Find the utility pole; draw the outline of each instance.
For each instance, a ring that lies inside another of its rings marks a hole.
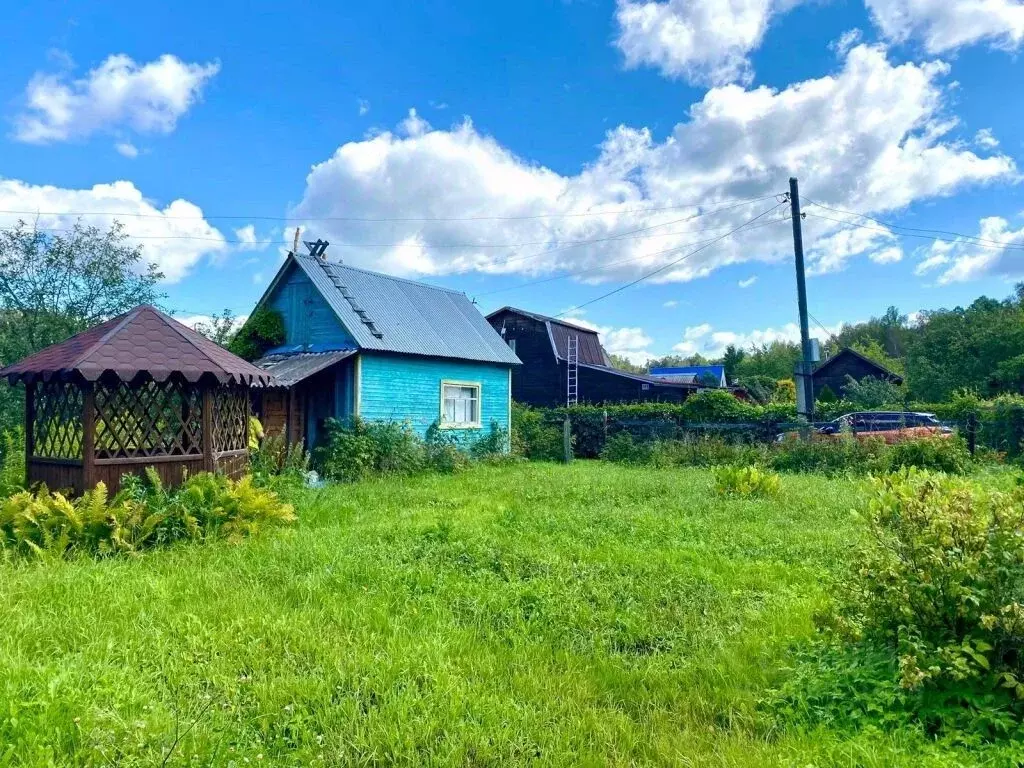
[[[798,183],[797,178],[790,178],[790,199],[793,231],[801,341],[801,359],[797,366],[796,377],[797,413],[813,421],[815,400],[811,375],[813,371],[813,353],[809,330],[801,219]]]

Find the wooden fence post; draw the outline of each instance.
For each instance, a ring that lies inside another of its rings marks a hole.
[[[968,413],[966,426],[967,436],[967,443],[970,454],[973,456],[976,450],[977,432],[977,413],[973,410]]]
[[[568,414],[566,414],[563,421],[563,440],[564,462],[568,464],[572,461],[573,455],[571,429],[571,423]]]
[[[96,415],[95,396],[95,389],[93,384],[88,384],[83,393],[83,405],[82,422],[83,426],[82,441],[82,492],[88,491],[96,485],[95,454],[95,419]]]

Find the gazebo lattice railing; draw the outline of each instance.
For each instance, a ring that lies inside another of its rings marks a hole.
[[[101,481],[115,491],[123,474],[138,474],[151,466],[168,486],[179,483],[185,475],[201,471],[222,471],[235,477],[245,471],[248,461],[250,387],[269,383],[269,375],[150,307],[142,307],[43,351],[0,372],[12,380],[26,383],[26,459],[28,482],[80,491]]]

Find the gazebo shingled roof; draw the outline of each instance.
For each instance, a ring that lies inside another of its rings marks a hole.
[[[30,356],[0,371],[12,383],[21,380],[28,382],[39,378],[48,382],[52,377],[76,373],[88,381],[98,381],[108,370],[127,383],[141,375],[147,375],[156,381],[163,381],[176,374],[193,383],[210,374],[223,384],[233,383],[251,386],[266,386],[273,380],[269,373],[239,358],[205,337],[149,305],[143,305]]]

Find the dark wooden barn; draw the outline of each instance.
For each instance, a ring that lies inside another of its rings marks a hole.
[[[179,484],[186,475],[215,470],[236,477],[247,471],[250,404],[250,388],[268,385],[272,375],[248,363],[152,307],[142,306],[32,355],[0,371],[11,383],[24,382],[26,389],[25,435],[27,482],[80,493],[102,481],[112,493],[118,490],[123,474],[141,474],[152,466],[165,484]]]
[[[524,364],[512,370],[512,397],[516,402],[541,407],[564,406],[570,398],[569,387],[572,352],[576,351],[576,402],[596,404],[646,401],[667,402],[680,402],[700,388],[694,383],[670,382],[644,375],[630,373],[613,368],[596,331],[566,321],[511,307],[504,307],[487,316],[488,320]]]
[[[880,378],[898,384],[903,382],[901,377],[881,365],[850,348],[845,348],[818,365],[812,375],[814,393],[820,393],[826,386],[836,395],[842,398],[847,382],[847,375],[859,382],[868,377]]]

